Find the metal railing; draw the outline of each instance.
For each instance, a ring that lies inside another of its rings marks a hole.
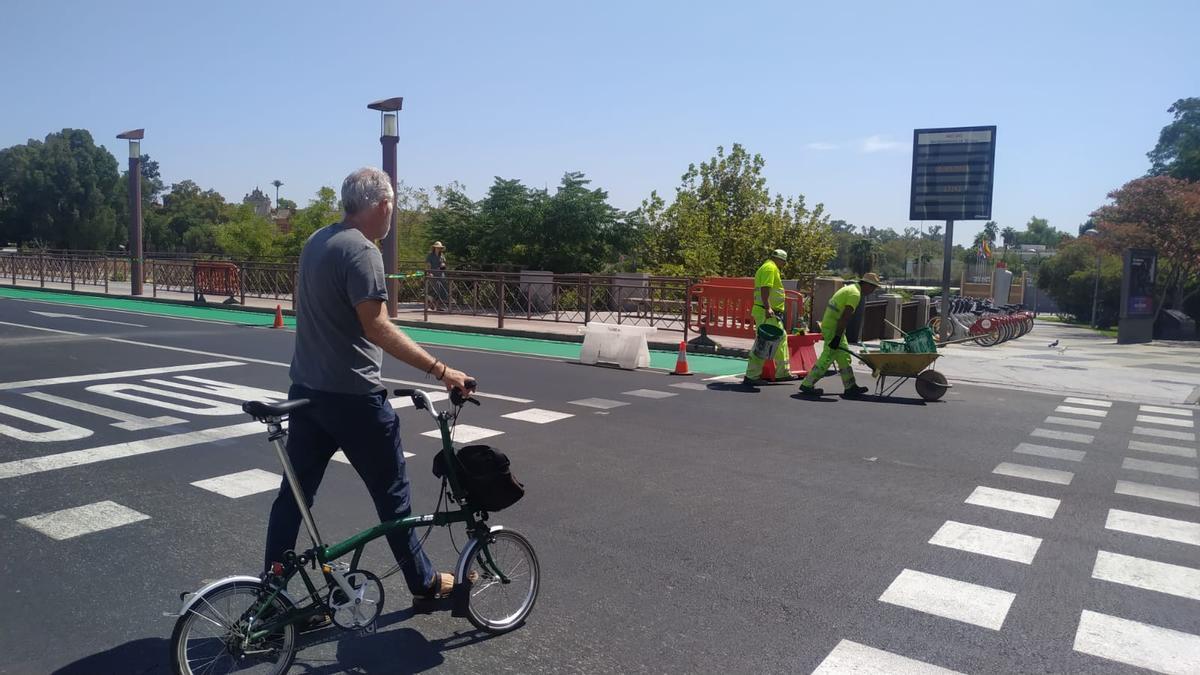
[[[75,253],[64,255],[36,254],[17,254],[0,254],[0,279],[17,286],[20,281],[36,281],[40,287],[45,288],[47,283],[67,285],[72,290],[82,287],[98,287],[108,292],[113,267],[111,259],[100,255]]]

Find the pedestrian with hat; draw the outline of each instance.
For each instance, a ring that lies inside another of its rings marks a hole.
[[[760,327],[769,326],[778,330],[777,337],[781,338],[774,352],[776,380],[791,380],[788,349],[783,321],[785,310],[785,295],[780,266],[787,261],[787,252],[781,249],[775,249],[756,272],[754,280],[754,297],[751,315],[754,322],[756,338],[756,345],[760,345]],[[753,348],[748,359],[748,364],[743,384],[750,385],[763,383],[763,369],[769,354],[759,354]],[[774,335],[776,331],[764,331]]]
[[[432,303],[432,309],[439,311],[443,309],[447,303],[448,295],[446,286],[445,269],[446,271],[445,247],[440,241],[436,241],[431,245],[431,250],[426,259],[427,274],[431,277]]]
[[[824,376],[831,363],[836,363],[844,386],[843,397],[856,398],[867,392],[868,388],[857,385],[851,365],[851,356],[845,336],[846,328],[863,299],[878,289],[882,285],[877,274],[869,272],[856,282],[849,283],[834,293],[825,310],[820,324],[824,347],[816,363],[800,384],[801,393],[813,396],[821,396],[824,391],[814,386],[819,379]]]

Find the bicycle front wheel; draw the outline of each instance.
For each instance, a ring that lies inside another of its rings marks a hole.
[[[261,584],[247,581],[232,581],[207,592],[177,621],[171,639],[171,653],[173,672],[183,675],[242,673],[257,675],[283,675],[294,661],[296,649],[296,628],[291,623],[262,639],[251,641],[246,639],[247,632],[268,617],[285,612],[289,607],[279,595],[264,610],[265,616],[252,616],[253,611],[260,603]]]
[[[530,543],[523,535],[511,530],[498,530],[490,533],[487,538],[472,540],[465,577],[468,582],[467,615],[472,624],[482,630],[496,634],[510,631],[520,626],[532,610],[539,592],[540,569],[537,557]]]

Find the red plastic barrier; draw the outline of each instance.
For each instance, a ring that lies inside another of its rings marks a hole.
[[[792,375],[801,377],[806,376],[815,363],[818,357],[815,345],[823,340],[819,333],[788,335],[789,363],[789,369]],[[776,370],[774,360],[765,361],[763,371],[763,380],[775,380]]]
[[[712,278],[692,286],[689,295],[692,306],[689,329],[704,335],[712,335],[755,339],[755,328],[751,313],[754,302],[753,278]],[[803,297],[799,292],[786,289],[784,326],[790,329],[797,318],[803,316]]]
[[[234,297],[240,294],[239,268],[233,263],[227,262],[205,261],[194,263],[194,288],[197,301],[203,296],[208,294],[220,296]]]

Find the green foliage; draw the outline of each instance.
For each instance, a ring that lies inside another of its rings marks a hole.
[[[223,253],[237,260],[262,260],[278,256],[280,239],[277,228],[271,221],[256,214],[252,205],[242,204],[230,209],[226,216],[226,221],[215,227],[216,243]]]
[[[854,241],[849,250],[848,266],[855,277],[860,277],[873,269],[877,260],[874,240],[864,237]]]
[[[1076,239],[1064,245],[1055,256],[1047,259],[1040,265],[1037,277],[1037,287],[1055,299],[1063,315],[1080,322],[1091,322],[1093,292],[1095,285],[1098,248],[1089,241]],[[1108,328],[1116,323],[1118,316],[1122,270],[1122,261],[1118,256],[1107,254],[1101,256],[1099,298],[1096,321],[1099,327]]]
[[[291,230],[287,235],[281,235],[275,250],[279,256],[298,257],[305,242],[317,229],[341,221],[341,208],[337,194],[332,187],[322,186],[307,206],[294,212],[290,218]]]
[[[433,240],[428,236],[428,222],[431,206],[429,193],[425,189],[413,188],[401,182],[397,187],[395,208],[396,208],[395,225],[397,233],[396,240],[399,261],[423,261]]]
[[[146,251],[158,251],[217,252],[210,249],[193,248],[196,244],[208,241],[210,236],[199,232],[187,235],[192,229],[224,223],[228,206],[222,196],[214,190],[204,190],[192,180],[184,180],[172,185],[170,192],[163,195],[161,207],[144,214],[145,246]]]
[[[646,258],[649,266],[661,273],[682,271],[690,275],[744,276],[752,273],[772,249],[784,248],[790,256],[783,270],[785,278],[823,270],[837,252],[832,228],[821,204],[809,210],[802,195],[791,199],[769,193],[762,171],[765,162],[759,154],[751,155],[739,144],[734,144],[727,155],[723,147],[718,147],[716,156],[698,166],[692,164],[682,177],[673,202],[669,206],[655,191],[643,204],[640,214],[644,222]]]
[[[1152,163],[1149,175],[1167,175],[1180,179],[1191,181],[1200,181],[1200,98],[1193,97],[1178,100],[1167,110],[1174,115],[1174,121],[1162,128],[1156,147],[1147,154]]]

